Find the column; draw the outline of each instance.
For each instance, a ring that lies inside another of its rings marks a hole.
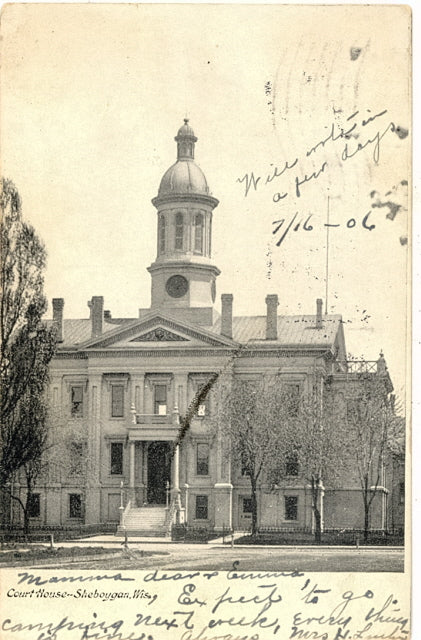
[[[187,388],[187,373],[181,373],[175,372],[173,377],[174,391],[174,407],[177,406],[178,410],[181,415],[185,415],[187,411],[188,407]]]
[[[129,444],[129,499],[133,505],[131,506],[136,506],[135,485],[135,441],[130,441]]]
[[[144,449],[145,441],[137,441],[135,448],[135,501],[138,506],[142,506],[146,499],[145,493],[144,472]]]
[[[214,522],[216,531],[223,531],[224,527],[232,528],[232,493],[233,487],[231,483],[231,461],[229,453],[230,443],[225,440],[222,430],[221,424],[219,424],[218,429],[216,449],[216,463],[217,475],[216,482],[214,486],[215,506]],[[232,372],[228,371],[221,376],[220,383],[220,388],[226,389],[231,386],[232,376]]]
[[[145,414],[144,401],[144,374],[134,374],[132,380],[133,390],[132,397],[132,401],[135,405],[136,411],[139,414]]]
[[[179,446],[180,445],[176,444],[174,451],[172,463],[172,487],[171,492],[172,502],[175,503],[175,510],[176,524],[179,524],[184,521],[184,509],[182,514],[181,497],[181,493],[179,483]]]
[[[100,423],[101,413],[101,389],[102,379],[101,375],[89,376],[89,390],[88,399],[89,403],[88,414],[88,436],[87,459],[88,460],[87,469],[85,500],[85,523],[90,524],[96,524],[106,519],[101,517],[100,465],[101,439],[101,427]]]

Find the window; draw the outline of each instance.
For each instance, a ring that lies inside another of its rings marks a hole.
[[[167,386],[163,384],[156,384],[154,387],[154,415],[167,415]]]
[[[165,252],[166,236],[166,222],[165,218],[162,214],[159,219],[159,249],[160,253],[161,253]]]
[[[203,253],[203,238],[204,220],[202,214],[195,214],[194,241],[194,251],[198,253]]]
[[[83,417],[83,387],[78,385],[79,386],[71,386],[71,415],[74,417]]]
[[[206,443],[199,443],[197,446],[197,455],[196,474],[198,475],[205,476],[209,475],[209,445]]]
[[[250,476],[250,466],[248,457],[244,451],[242,451],[241,454],[241,475],[244,476]]]
[[[39,518],[40,516],[40,494],[38,493],[32,493],[29,498],[28,507],[28,513],[29,517],[34,518]]]
[[[285,520],[298,520],[298,496],[285,496]]]
[[[69,475],[78,475],[82,474],[83,468],[83,461],[85,450],[85,444],[81,442],[71,442],[68,449],[69,453]]]
[[[111,390],[111,417],[124,417],[124,385],[112,385]]]
[[[81,494],[69,494],[69,518],[82,518],[82,503]]]
[[[405,484],[404,482],[400,482],[399,485],[399,500],[400,504],[404,504],[405,502]]]
[[[212,386],[211,381],[214,374],[200,374],[198,375],[192,374],[191,379],[192,383],[192,387],[195,393],[194,398],[192,398],[192,403],[195,402],[195,415],[199,417],[204,417],[210,415],[211,404]]]
[[[244,514],[248,514],[252,513],[252,498],[250,497],[246,497],[248,498],[242,498],[242,511]]]
[[[208,495],[196,495],[195,514],[196,519],[206,520],[208,517]]]
[[[184,219],[182,213],[177,213],[175,221],[175,250],[183,250],[184,226]]]
[[[110,446],[110,475],[123,475],[123,442],[112,442]]]
[[[292,452],[287,456],[286,465],[286,475],[289,476],[298,476],[299,467],[298,460],[298,455],[296,452]]]
[[[200,417],[204,417],[209,415],[210,413],[210,390],[208,390],[207,394],[203,397],[200,398],[200,403],[197,407],[197,416]]]
[[[299,406],[300,386],[297,384],[285,384],[284,387],[287,405],[289,416],[298,416]]]
[[[198,417],[202,417],[206,416],[207,413],[205,404],[199,404],[197,410],[197,415]]]

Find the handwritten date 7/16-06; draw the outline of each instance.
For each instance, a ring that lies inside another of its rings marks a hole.
[[[288,234],[291,230],[296,232],[301,230],[306,231],[313,231],[315,223],[312,219],[314,214],[310,213],[307,217],[298,218],[299,212],[297,211],[290,219],[284,218],[279,219],[272,222],[274,226],[271,234],[276,235],[281,232],[280,236],[276,242],[276,246],[280,246]],[[349,229],[359,226],[371,232],[377,226],[373,223],[370,223],[370,215],[372,211],[370,210],[365,215],[358,218],[351,217],[342,223],[330,222],[322,223],[322,226],[329,228],[336,228],[341,227]]]

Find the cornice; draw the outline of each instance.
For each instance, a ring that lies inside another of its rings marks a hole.
[[[219,204],[219,200],[210,195],[194,193],[172,194],[167,194],[155,197],[151,201],[154,207],[158,209],[162,204],[166,204],[186,202],[197,202],[203,204],[210,205],[213,209]]]
[[[246,350],[239,351],[237,346],[230,347],[218,347],[210,348],[205,346],[202,348],[198,347],[190,348],[179,348],[175,349],[171,347],[155,349],[105,349],[101,348],[78,352],[62,350],[56,353],[53,359],[77,359],[102,358],[127,357],[128,358],[142,358],[147,357],[160,358],[183,357],[187,356],[191,357],[234,356],[234,359],[242,359],[260,357],[267,358],[284,357],[288,358],[293,357],[312,357],[321,352],[322,354],[326,353],[325,347],[308,349],[294,348],[274,348],[258,349],[250,347]]]

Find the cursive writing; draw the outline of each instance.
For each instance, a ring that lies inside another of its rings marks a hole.
[[[272,235],[277,235],[281,231],[282,233],[276,242],[276,246],[280,246],[291,230],[297,233],[299,230],[306,231],[313,231],[314,227],[313,213],[309,213],[308,215],[298,219],[299,211],[289,218],[283,218],[273,221],[272,224],[275,225],[272,231]],[[375,224],[371,222],[370,215],[373,211],[370,210],[362,216],[358,217],[358,226],[360,226],[366,230],[371,231],[376,228]],[[342,224],[337,222],[333,223],[329,222],[323,223],[323,226],[327,228],[337,228],[342,226],[348,229],[351,229],[357,226],[357,218],[351,217]]]
[[[90,587],[68,581],[66,585],[29,588],[8,586],[8,613],[0,626],[0,636],[21,638],[25,640],[162,640],[267,640],[402,640],[408,640],[409,622],[406,609],[399,601],[398,596],[387,591],[379,581],[369,589],[353,590],[338,589],[334,580],[325,576],[307,576],[300,572],[265,572],[239,571],[239,561],[234,561],[232,571],[188,572],[164,572],[154,571],[139,575],[136,579],[142,583],[146,577],[154,584],[155,594],[134,585],[126,591],[112,590],[94,585]],[[22,604],[33,604],[39,596],[39,608],[17,607],[20,598],[26,598]],[[120,574],[105,574],[105,578],[112,579]],[[28,573],[26,580],[40,578]],[[24,578],[20,573],[15,582]],[[38,620],[33,614],[38,608]],[[50,606],[46,597],[53,598]]]
[[[119,573],[112,575],[103,574],[105,575],[71,576],[54,576],[44,579],[40,576],[24,572],[18,574],[19,579],[18,584],[25,583],[38,585],[55,584],[65,582],[91,582],[108,580],[119,581],[134,581],[134,578],[124,577]]]
[[[302,154],[292,159],[283,160],[278,166],[271,162],[269,171],[259,175],[254,171],[247,172],[241,177],[237,177],[236,182],[244,186],[243,194],[246,199],[250,192],[256,192],[277,180],[296,167],[298,163],[302,164],[306,159],[333,145],[332,150],[338,151],[343,163],[354,157],[368,147],[372,149],[371,158],[375,164],[379,164],[381,142],[388,132],[396,132],[399,136],[400,130],[392,121],[384,127],[367,134],[364,128],[387,115],[387,108],[367,117],[356,119],[360,111],[356,111],[346,118],[346,124],[339,126],[335,120],[328,127],[329,133],[304,150]],[[285,189],[272,193],[272,202],[278,203],[294,193],[297,198],[301,198],[303,186],[317,179],[329,170],[329,162],[326,158],[322,160],[316,170],[308,171],[302,170],[295,173],[293,191]],[[335,142],[341,145],[339,150],[335,146]]]

